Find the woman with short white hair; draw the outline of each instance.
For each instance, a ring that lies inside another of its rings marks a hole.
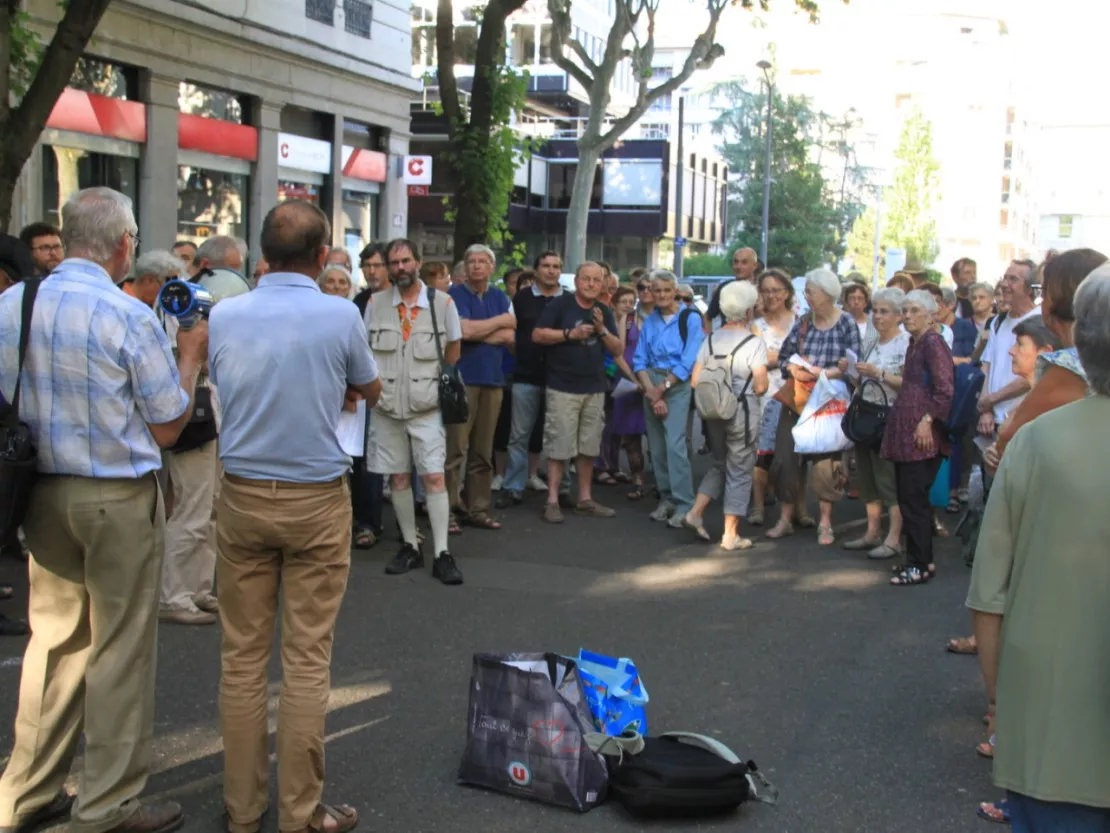
[[[784,399],[790,391],[811,391],[821,370],[831,379],[840,378],[839,363],[849,349],[859,355],[861,347],[860,332],[853,317],[836,306],[841,294],[841,285],[836,275],[827,269],[815,269],[807,274],[804,293],[810,311],[797,320],[779,352],[779,367],[784,376],[793,378],[779,393]],[[811,482],[819,502],[818,542],[825,547],[836,542],[832,526],[832,505],[843,498],[846,483],[841,453],[810,455],[796,454],[792,432],[800,415],[799,399],[795,397],[789,407],[783,407],[776,436],[776,444],[771,476],[781,503],[780,520],[766,535],[774,539],[793,534],[794,515],[804,509],[805,500],[803,470],[808,464],[812,472]],[[805,360],[808,368],[790,362],[795,354]]]
[[[933,513],[929,493],[942,460],[951,450],[943,422],[949,416],[954,389],[954,366],[950,349],[932,324],[938,306],[934,296],[927,291],[917,290],[908,293],[903,304],[903,323],[910,339],[898,396],[888,417],[881,447],[881,457],[894,463],[898,507],[901,512],[906,539],[906,564],[896,566],[891,585],[910,586],[926,583],[935,573],[933,558]]]
[[[685,516],[685,522],[701,540],[711,540],[703,522],[704,511],[713,500],[724,497],[724,532],[720,546],[727,551],[747,549],[752,546],[751,540],[739,536],[739,521],[748,511],[760,421],[760,397],[768,389],[767,352],[763,340],[752,331],[750,324],[759,297],[756,287],[747,281],[736,281],[724,285],[719,294],[719,306],[726,323],[710,335],[700,347],[691,377],[695,392],[703,372],[709,367],[724,369],[728,376],[731,393],[738,398],[738,406],[731,420],[704,418],[712,461],[711,467],[701,481],[693,507]]]
[[[351,272],[341,265],[333,264],[326,267],[319,277],[318,282],[324,294],[350,299],[353,285]]]

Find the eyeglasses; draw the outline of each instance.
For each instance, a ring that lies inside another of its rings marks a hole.
[[[679,300],[685,303],[693,303],[693,296],[679,296]]]
[[[651,289],[651,285],[646,283],[642,283],[637,285],[637,289],[639,292],[648,291]]]
[[[60,252],[63,251],[63,245],[59,242],[54,244],[41,244],[32,247],[32,251],[41,252],[51,252],[56,251]]]
[[[128,231],[128,233],[132,239],[137,249],[140,243],[140,238],[137,232]]]

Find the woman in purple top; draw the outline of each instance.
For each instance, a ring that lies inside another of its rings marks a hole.
[[[929,494],[941,461],[951,450],[942,422],[949,417],[954,389],[954,368],[952,354],[945,341],[932,325],[937,306],[934,296],[920,289],[908,294],[903,305],[903,323],[910,336],[900,391],[887,420],[880,455],[894,462],[898,505],[903,519],[903,528],[907,541],[907,563],[898,567],[890,583],[896,586],[908,586],[926,583],[935,572],[932,549],[933,515]]]
[[[612,418],[613,434],[620,437],[622,447],[628,458],[633,487],[627,496],[636,501],[644,496],[643,484],[644,458],[642,447],[642,437],[646,431],[642,393],[636,392],[615,399]],[[631,312],[622,311],[617,304],[615,312],[618,333],[622,336],[624,344],[624,357],[627,362],[632,362],[638,341],[643,317],[648,315],[654,310],[654,299],[649,278],[644,274],[638,280],[635,288],[640,304]]]

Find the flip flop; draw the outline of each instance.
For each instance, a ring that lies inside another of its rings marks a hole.
[[[977,810],[977,814],[980,818],[994,823],[1005,824],[1011,823],[1008,799],[1003,799],[997,802],[981,802]]]
[[[958,637],[949,639],[946,645],[947,652],[955,654],[970,655],[977,655],[977,645],[971,642],[972,637]]]
[[[994,755],[996,740],[996,735],[992,734],[988,740],[977,745],[976,748],[976,754],[983,758],[989,759],[993,759]]]

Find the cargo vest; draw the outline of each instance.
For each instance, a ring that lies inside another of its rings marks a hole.
[[[439,362],[433,329],[431,310],[421,306],[412,324],[409,340],[404,339],[398,309],[394,304],[394,287],[373,294],[370,321],[370,346],[377,364],[383,389],[375,410],[395,419],[402,420],[439,410]],[[447,293],[435,292],[434,299],[441,348],[446,348],[447,337],[444,327],[447,315]]]

